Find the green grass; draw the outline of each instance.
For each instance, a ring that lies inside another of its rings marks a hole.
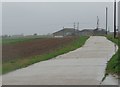
[[[113,42],[118,45],[119,48],[115,55],[112,56],[112,57],[108,62],[106,69],[106,73],[109,74],[109,73],[112,74],[120,74],[120,39],[116,38],[115,40],[112,36],[107,36],[107,39]]]
[[[17,69],[26,67],[32,64],[42,61],[47,60],[53,58],[54,58],[59,55],[63,54],[76,49],[82,46],[83,44],[84,46],[85,41],[90,37],[83,36],[81,37],[74,39],[76,40],[70,41],[72,42],[68,44],[61,47],[62,48],[57,49],[52,52],[45,54],[41,55],[37,55],[29,58],[25,58],[21,60],[20,58],[15,60],[10,61],[2,64],[3,66],[2,70],[2,74],[4,74]]]
[[[0,44],[2,44],[2,37],[0,37]]]

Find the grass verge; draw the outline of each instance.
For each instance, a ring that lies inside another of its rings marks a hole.
[[[47,60],[53,58],[54,58],[59,55],[63,54],[76,49],[82,46],[83,44],[84,46],[85,41],[90,37],[83,36],[78,38],[74,38],[76,39],[67,45],[63,46],[62,47],[51,52],[46,54],[41,55],[37,55],[29,58],[25,58],[21,60],[20,58],[18,59],[3,63],[2,66],[2,74],[4,74],[17,69],[26,67],[32,64],[42,61]]]
[[[110,74],[108,73],[113,74],[120,74],[120,39],[118,38],[115,39],[115,38],[111,36],[107,36],[107,39],[113,42],[118,45],[119,49],[118,50],[115,54],[116,55],[113,55],[111,59],[108,61],[106,69],[106,74]]]

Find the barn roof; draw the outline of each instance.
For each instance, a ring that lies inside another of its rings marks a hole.
[[[63,29],[53,33],[54,34],[64,31],[67,32],[72,32],[76,30],[77,29],[71,28],[65,28]],[[79,30],[78,29],[78,31],[79,31]]]

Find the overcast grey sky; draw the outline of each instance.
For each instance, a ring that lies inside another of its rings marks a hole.
[[[111,2],[3,2],[2,5],[2,16],[3,34],[7,34],[11,35],[18,34],[32,34],[36,33],[41,34],[45,34],[52,33],[61,29],[64,27],[73,27],[73,23],[75,22],[79,22],[80,24],[80,30],[87,28],[95,28],[96,26],[97,16],[99,16],[100,22],[100,27],[105,28],[105,11],[106,5],[108,8],[108,26],[111,31],[112,31],[113,27],[113,3]]]

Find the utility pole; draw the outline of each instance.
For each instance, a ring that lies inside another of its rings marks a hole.
[[[75,27],[76,29],[75,21],[73,26],[74,28],[74,35],[76,35],[75,32]]]
[[[114,38],[116,38],[116,0],[114,2]]]
[[[108,14],[108,8],[106,6],[106,36],[107,34],[108,29],[107,31],[107,26],[108,16],[107,18]]]
[[[97,30],[99,27],[99,17],[97,15]]]
[[[78,33],[79,29],[79,21],[77,24],[77,35],[79,35],[79,31]]]
[[[77,24],[77,30],[79,30],[79,21]]]
[[[75,26],[75,21],[73,26],[75,30],[76,24]]]

